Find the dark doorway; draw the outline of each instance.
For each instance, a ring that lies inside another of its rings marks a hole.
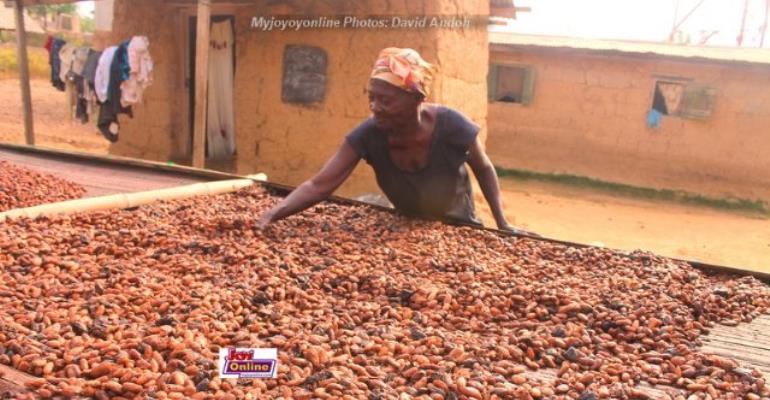
[[[188,125],[190,128],[188,133],[190,146],[189,145],[190,158],[192,155],[193,142],[195,127],[195,84],[196,62],[197,22],[197,16],[191,16],[188,20],[188,51],[189,57],[187,61],[189,74],[187,78],[188,86]],[[233,28],[233,37],[235,37],[234,26],[235,28],[235,19],[234,15],[211,15],[211,24],[226,21],[230,21]],[[236,51],[234,42],[233,46],[232,59],[233,71],[235,71],[236,62]],[[205,148],[205,155],[208,159],[209,154],[208,147],[208,141],[204,134]]]

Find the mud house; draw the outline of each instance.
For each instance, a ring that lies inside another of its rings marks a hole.
[[[675,189],[714,196],[770,201],[770,67],[770,50],[742,48],[705,48],[655,44],[587,40],[490,33],[490,73],[487,146],[494,161],[499,167],[549,173],[564,173],[647,187]]]
[[[154,82],[143,102],[135,107],[133,120],[121,115],[120,140],[109,148],[112,154],[231,170],[239,173],[266,172],[273,181],[295,185],[312,174],[334,151],[348,131],[368,116],[365,89],[370,66],[379,49],[389,46],[414,47],[442,69],[429,100],[461,109],[489,132],[487,146],[494,162],[500,167],[550,173],[565,173],[648,187],[676,189],[717,196],[770,200],[770,138],[764,134],[770,118],[770,91],[762,89],[770,83],[770,62],[766,51],[745,49],[712,49],[650,44],[588,41],[488,33],[486,17],[514,4],[501,0],[432,0],[391,2],[388,6],[377,1],[345,2],[282,0],[111,0],[107,13],[113,16],[103,29],[114,43],[134,35],[147,35],[155,63]],[[375,191],[376,185],[363,164],[341,192],[353,196]],[[214,115],[220,128],[232,140],[224,146],[208,143],[206,134]],[[200,50],[208,47],[206,69],[230,70],[231,82],[211,80],[222,73],[199,70]],[[301,29],[269,28],[257,21],[305,21]],[[424,22],[415,16],[438,16],[449,22],[441,27],[410,27]],[[219,33],[228,32],[230,39],[197,40],[201,32],[211,39],[214,25]],[[209,31],[201,31],[197,18],[204,9]],[[354,26],[335,26],[341,17],[356,19]],[[230,52],[210,50],[212,43],[226,43]],[[29,0],[23,4],[48,4],[65,0]],[[381,27],[371,20],[384,17],[391,22]],[[230,104],[213,113],[210,104]]]
[[[370,0],[352,2],[280,0],[98,0],[96,6],[97,32],[96,46],[113,44],[135,35],[148,36],[155,65],[153,84],[141,104],[134,106],[134,119],[121,116],[120,140],[109,148],[112,154],[212,167],[243,173],[265,171],[273,181],[295,184],[315,172],[339,144],[346,133],[368,116],[365,89],[370,67],[379,50],[389,46],[413,47],[442,69],[429,100],[460,108],[483,127],[486,120],[486,76],[489,52],[486,28],[491,16],[515,18],[517,9],[511,0],[429,0],[386,2]],[[262,29],[251,22],[262,16],[289,19],[353,17],[363,21],[373,18],[389,20],[384,26],[328,27],[324,26],[290,30]],[[23,34],[18,42],[26,143],[34,146],[34,131],[26,62],[26,40]],[[357,170],[341,192],[348,195],[372,191],[377,185],[363,172]],[[5,0],[16,8],[18,25],[24,6],[71,3],[77,0]],[[229,143],[207,143],[211,122],[216,120],[222,133],[231,133]],[[408,26],[415,15],[438,19],[436,26]],[[214,76],[229,76],[224,83],[210,80]],[[220,105],[213,119],[210,104]],[[210,74],[210,69],[229,73]],[[392,23],[394,17],[406,23]],[[214,91],[217,97],[208,101]]]
[[[15,36],[16,26],[14,12],[13,8],[7,7],[0,3],[0,41],[9,41]],[[38,20],[31,16],[29,12],[24,12],[25,32],[35,34],[41,35],[45,33],[44,29]]]
[[[319,1],[264,1],[212,2],[210,8],[212,26],[224,23],[233,34],[233,53],[209,53],[210,65],[223,56],[232,69],[232,85],[221,90],[209,83],[209,93],[218,91],[232,102],[233,155],[213,155],[211,145],[206,148],[206,164],[211,167],[228,169],[242,173],[265,171],[272,181],[296,185],[315,172],[340,144],[345,134],[369,115],[365,90],[372,62],[381,48],[392,46],[416,48],[426,59],[438,64],[441,70],[429,100],[460,108],[481,125],[487,120],[486,79],[488,56],[487,26],[490,4],[488,0],[449,1],[433,0],[391,2],[388,6],[378,1],[337,2]],[[194,151],[195,107],[196,2],[174,0],[115,0],[112,27],[113,42],[137,33],[148,36],[155,65],[153,85],[143,104],[135,108],[134,119],[122,119],[120,139],[109,151],[114,154],[148,159],[189,163]],[[459,26],[422,27],[390,26],[394,18],[408,22],[413,15],[428,15],[444,21],[468,20]],[[342,190],[344,194],[355,195],[373,191],[376,185],[362,165]]]

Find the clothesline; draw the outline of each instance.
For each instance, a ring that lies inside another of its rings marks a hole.
[[[70,103],[75,103],[75,116],[83,123],[87,123],[95,113],[98,106],[97,126],[102,135],[111,142],[117,142],[119,130],[118,114],[126,114],[133,118],[132,106],[142,101],[143,92],[152,82],[153,61],[149,52],[149,40],[144,36],[135,36],[103,51],[99,51],[86,47],[80,47],[49,35],[45,47],[49,53],[49,63],[51,67],[51,83],[56,88],[67,93]]]

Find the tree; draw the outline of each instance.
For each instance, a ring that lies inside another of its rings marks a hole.
[[[76,6],[73,4],[63,4],[59,5],[42,5],[32,6],[28,7],[28,11],[33,15],[38,17],[42,19],[43,29],[47,31],[48,17],[51,16],[57,16],[63,14],[72,14],[76,12]]]
[[[94,17],[90,17],[82,16],[80,18],[80,27],[82,32],[87,33],[93,33],[95,29],[95,21]]]

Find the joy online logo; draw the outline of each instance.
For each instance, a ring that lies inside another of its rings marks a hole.
[[[220,378],[275,378],[277,371],[277,349],[273,348],[269,349],[249,348],[222,348],[220,351]]]

